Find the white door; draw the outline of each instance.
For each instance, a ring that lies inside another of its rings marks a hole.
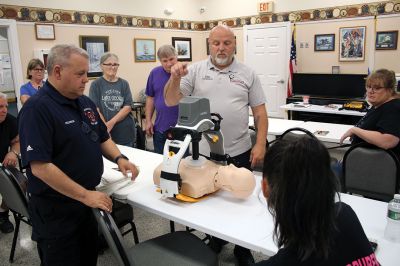
[[[284,118],[285,114],[284,110],[280,109],[280,105],[286,104],[288,75],[291,35],[291,26],[290,22],[276,23],[257,25],[244,26],[244,60],[245,64],[253,68],[259,77],[267,99],[267,109],[269,117]]]
[[[18,35],[17,30],[16,21],[11,19],[0,19],[0,56],[1,54],[0,63],[0,70],[2,78],[0,80],[0,91],[6,93],[9,98],[17,98],[18,110],[20,109],[20,88],[23,83],[23,76],[19,48]]]

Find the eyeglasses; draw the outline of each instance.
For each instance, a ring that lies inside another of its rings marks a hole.
[[[90,138],[93,142],[97,142],[99,138],[98,134],[89,126],[86,122],[82,121],[82,125],[81,126],[82,132],[89,136]]]
[[[45,70],[42,68],[36,68],[34,69],[33,70],[33,71],[38,72],[42,72]]]
[[[385,87],[372,87],[366,86],[366,91],[370,91],[374,92],[374,93],[379,91]]]
[[[114,64],[108,63],[107,64],[103,63],[104,66],[111,67],[118,67],[121,65],[117,63]]]

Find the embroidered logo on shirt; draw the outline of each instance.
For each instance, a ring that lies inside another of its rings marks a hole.
[[[96,117],[94,111],[90,108],[86,108],[82,111],[84,111],[84,114],[88,119],[91,125],[95,125],[99,122],[96,119]]]
[[[28,144],[26,151],[32,151],[34,149],[29,145]]]
[[[66,121],[65,123],[66,125],[71,124],[75,122],[75,120],[69,120],[71,121]]]
[[[243,86],[244,82],[245,81],[238,79],[240,78],[235,77],[235,74],[232,73],[230,74],[229,75],[230,82],[238,84],[242,84]]]

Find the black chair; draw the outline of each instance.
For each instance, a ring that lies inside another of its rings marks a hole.
[[[10,210],[13,214],[15,221],[15,227],[11,250],[9,260],[11,264],[14,259],[14,255],[21,221],[31,226],[29,219],[28,206],[28,200],[26,195],[19,184],[13,173],[10,171],[0,163],[0,193],[7,204]]]
[[[283,139],[289,141],[294,141],[299,139],[300,138],[305,137],[316,138],[313,133],[303,128],[298,127],[294,127],[287,130],[283,133],[276,139]]]
[[[345,153],[343,160],[343,171],[345,188],[346,192],[358,194],[362,195],[366,197],[388,202],[392,199],[394,194],[398,193],[399,189],[399,173],[400,175],[399,161],[395,154],[390,150],[385,150],[367,143],[360,143],[353,146]]]
[[[143,242],[128,249],[124,243],[121,235],[111,215],[108,213],[99,209],[93,209],[94,214],[99,224],[100,229],[104,235],[118,262],[118,265],[124,266],[133,265],[144,266],[173,265],[218,265],[217,255],[197,237],[190,233],[185,231],[180,231],[160,236]]]
[[[121,231],[122,236],[124,236],[129,233],[132,232],[135,244],[139,244],[139,240],[137,232],[136,227],[133,221],[134,219],[133,211],[132,207],[128,204],[124,203],[122,203],[114,199],[113,200],[113,209],[111,215],[113,218],[118,228],[120,228],[120,229],[126,225],[130,224],[130,229],[129,229],[125,231]]]

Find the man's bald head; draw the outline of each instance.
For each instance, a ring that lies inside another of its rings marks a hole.
[[[235,36],[233,32],[230,28],[225,25],[219,25],[210,30],[209,38],[208,42],[210,50],[211,60],[214,65],[220,69],[223,69],[227,67],[233,62],[233,58],[236,47],[236,43]]]

